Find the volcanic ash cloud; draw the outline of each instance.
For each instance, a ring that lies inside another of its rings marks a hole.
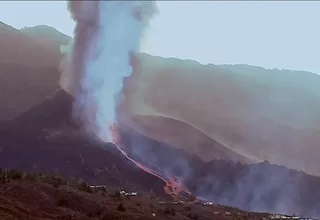
[[[102,141],[112,141],[110,129],[111,125],[115,123],[117,102],[116,97],[122,90],[124,77],[129,77],[132,73],[132,67],[130,64],[130,56],[134,55],[139,52],[140,44],[141,39],[150,19],[157,11],[155,2],[150,1],[68,1],[68,8],[76,24],[74,32],[75,36],[73,41],[69,48],[65,48],[68,52],[61,64],[62,72],[60,82],[62,88],[74,96],[73,114],[76,119],[82,122],[87,132]]]

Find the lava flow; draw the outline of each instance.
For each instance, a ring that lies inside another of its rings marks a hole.
[[[164,191],[173,198],[173,199],[178,200],[178,198],[182,198],[187,199],[182,195],[186,193],[189,198],[192,195],[187,188],[183,185],[181,181],[177,180],[173,177],[168,177],[168,180],[164,177],[163,177],[158,173],[152,170],[138,162],[128,156],[126,152],[122,149],[123,147],[122,143],[121,142],[121,138],[119,133],[115,124],[112,124],[110,128],[112,138],[112,142],[117,148],[126,158],[132,162],[138,167],[144,171],[160,179],[165,182]]]

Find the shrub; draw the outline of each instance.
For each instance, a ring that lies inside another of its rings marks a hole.
[[[103,192],[106,192],[106,188],[103,186],[102,186],[97,189]]]
[[[22,179],[23,175],[23,173],[18,171],[12,170],[9,172],[8,172],[7,176],[9,177],[7,178],[16,179]]]
[[[91,193],[93,192],[90,186],[85,183],[86,182],[81,182],[79,186],[78,187],[79,190],[82,191],[86,192]]]
[[[111,194],[111,197],[116,198],[120,198],[121,197],[121,193],[120,190],[117,190]]]
[[[124,207],[123,203],[120,203],[118,206],[117,210],[123,212],[127,211],[126,210],[125,205]]]
[[[195,216],[194,214],[192,219],[194,220],[198,220],[199,219],[198,215],[195,214]]]
[[[171,209],[167,207],[167,209],[166,207],[164,211],[166,215],[170,215],[175,216],[176,212],[175,209],[171,208]]]
[[[27,173],[25,177],[26,179],[33,182],[37,182],[38,180],[38,176],[36,174],[28,173]]]
[[[167,206],[164,211],[165,214],[168,215],[171,213],[169,208]]]
[[[171,211],[171,215],[174,216],[175,216],[176,212],[175,209],[172,208]]]
[[[57,203],[58,206],[67,206],[68,204],[68,200],[65,198],[63,197],[59,199]]]
[[[193,220],[198,220],[199,219],[198,215],[194,214],[188,213],[187,217]]]

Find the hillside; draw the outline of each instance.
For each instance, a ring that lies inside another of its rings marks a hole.
[[[25,219],[36,220],[53,219],[110,220],[151,220],[149,219],[161,220],[174,219],[195,220],[201,219],[206,220],[212,219],[212,215],[218,220],[247,219],[271,219],[276,216],[267,214],[247,212],[235,208],[211,204],[206,205],[202,202],[192,202],[178,203],[160,199],[151,194],[142,193],[138,192],[137,195],[123,195],[120,191],[101,186],[96,188],[92,188],[84,182],[72,180],[67,180],[57,176],[48,176],[41,174],[22,173],[12,170],[7,171],[3,170],[0,174],[0,202],[1,200],[0,215],[0,219],[17,220]]]
[[[296,214],[301,216],[316,217],[320,216],[319,190],[320,178],[266,162],[248,165],[222,160],[216,160],[206,163],[198,157],[188,154],[169,145],[141,135],[124,124],[120,124],[120,131],[123,142],[123,148],[131,158],[162,175],[167,181],[173,177],[181,180],[191,192],[195,193],[198,197],[221,204],[237,207],[248,210],[273,213]],[[67,177],[80,178],[92,184],[106,184],[111,187],[120,187],[126,190],[134,190],[147,191],[151,189],[157,195],[165,198],[164,187],[164,181],[152,175],[141,170],[128,160],[111,144],[99,144],[84,137],[80,127],[73,123],[70,117],[72,98],[60,91],[55,96],[18,117],[4,127],[0,133],[0,166],[30,172],[43,172],[51,174],[55,173]]]
[[[187,151],[191,154],[195,154],[207,162],[213,159],[217,159],[216,148],[213,143],[209,150],[206,143],[211,142],[217,142],[222,147],[218,148],[230,157],[232,161],[240,161],[249,163],[260,162],[265,160],[316,175],[320,175],[318,164],[320,157],[318,145],[320,140],[318,135],[320,118],[320,92],[319,88],[320,78],[317,74],[301,71],[269,69],[247,65],[203,65],[195,61],[172,58],[163,58],[140,53],[139,59],[136,63],[134,73],[124,90],[127,96],[123,113],[134,122],[133,129],[147,136]],[[149,127],[142,132],[139,127]]]
[[[58,68],[61,57],[59,50],[55,50],[34,40],[34,39],[7,25],[0,22],[0,98],[0,121],[5,120],[9,120],[30,108],[35,104],[43,101],[59,89],[59,85],[58,83],[60,75]]]
[[[5,124],[0,133],[0,144],[1,148],[0,159],[0,167],[6,167],[24,171],[44,172],[53,174],[57,172],[68,177],[80,178],[92,184],[108,183],[110,186],[143,190],[151,188],[150,182],[158,194],[164,194],[163,190],[164,182],[138,169],[132,164],[112,145],[108,144],[102,145],[92,144],[90,140],[85,140],[72,132],[77,131],[77,126],[73,124],[70,116],[72,105],[72,99],[63,92],[59,92],[55,96],[40,104],[11,121]],[[64,135],[55,137],[62,130]]]
[[[198,136],[199,132],[227,147],[232,151],[252,161],[262,161],[267,160],[276,164],[281,164],[294,169],[303,170],[312,174],[320,175],[318,164],[320,157],[318,145],[320,140],[317,134],[320,130],[319,124],[320,120],[320,93],[317,86],[320,82],[320,76],[308,72],[281,70],[267,70],[262,68],[245,65],[228,66],[224,65],[202,65],[194,61],[162,58],[141,54],[140,58],[141,64],[140,68],[131,79],[131,85],[126,89],[127,97],[125,112],[133,117],[139,118],[141,124],[150,127],[143,134],[152,137],[157,137],[152,131],[156,129],[158,133],[157,140],[166,140],[168,134],[164,131],[172,129],[171,119],[182,123],[175,126],[175,131],[183,131],[187,127],[194,129],[195,141],[190,147],[189,143],[193,136],[189,133],[187,141],[180,140],[182,145],[194,152],[207,151]],[[203,155],[197,154],[206,161],[215,158],[214,152]],[[149,117],[157,118],[157,123],[148,123]],[[175,145],[174,141],[170,144]]]
[[[306,216],[320,218],[320,205],[318,189],[320,182],[320,177],[312,176],[305,173],[270,163],[266,161],[254,164],[244,164],[231,162],[230,160],[213,160],[207,163],[197,157],[188,155],[183,151],[176,150],[171,146],[140,135],[127,128],[123,130],[122,135],[126,151],[134,158],[139,161],[143,161],[145,165],[164,172],[164,175],[173,176],[183,181],[189,190],[199,197],[221,204],[228,205],[246,210],[252,210],[262,212],[291,214],[294,213],[301,216]]]

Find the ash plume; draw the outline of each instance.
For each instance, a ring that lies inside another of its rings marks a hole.
[[[73,116],[82,123],[87,133],[101,141],[112,141],[110,126],[116,122],[116,108],[117,104],[121,99],[120,93],[123,87],[123,79],[132,75],[132,67],[130,63],[130,56],[135,56],[139,51],[141,39],[151,17],[158,11],[155,2],[151,1],[68,1],[68,9],[71,14],[72,18],[76,23],[73,42],[67,47],[61,48],[61,52],[66,53],[65,59],[61,63],[61,68],[62,72],[60,82],[61,87],[75,98],[73,109]]]

